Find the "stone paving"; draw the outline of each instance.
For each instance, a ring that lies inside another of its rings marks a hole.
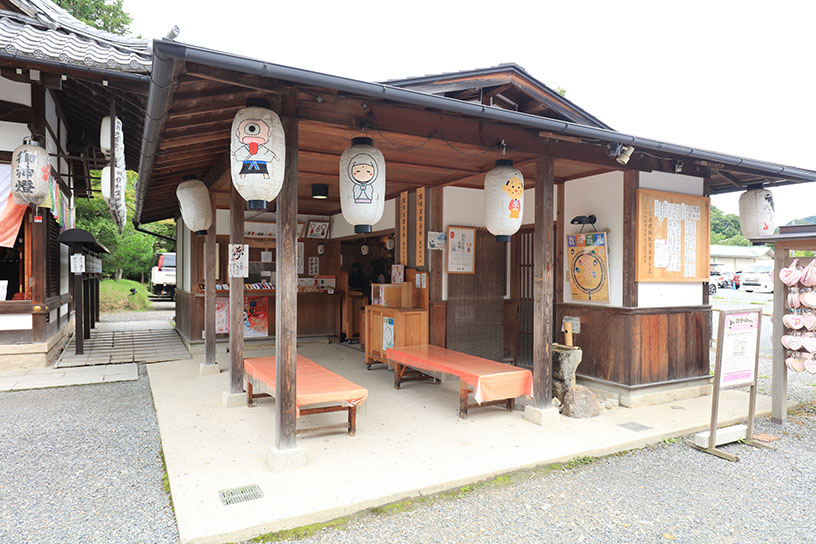
[[[0,392],[16,391],[101,383],[109,382],[132,381],[138,379],[138,366],[134,363],[127,364],[83,367],[79,368],[55,368],[33,369],[12,374],[0,375]]]

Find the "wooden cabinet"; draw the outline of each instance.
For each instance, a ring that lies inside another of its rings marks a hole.
[[[375,305],[366,305],[365,310],[365,362],[368,367],[376,363],[387,363],[384,345],[391,345],[395,347],[411,345],[428,344],[428,310],[420,308],[400,308]]]

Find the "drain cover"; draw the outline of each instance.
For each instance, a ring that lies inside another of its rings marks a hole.
[[[618,424],[619,426],[632,431],[638,432],[652,429],[651,427],[635,422],[626,422],[628,423]]]
[[[248,486],[233,488],[219,491],[218,494],[223,505],[229,505],[241,503],[262,498],[263,494],[259,486],[254,484]]]

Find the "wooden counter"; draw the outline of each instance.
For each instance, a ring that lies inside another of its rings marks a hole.
[[[298,292],[298,317],[297,322],[298,336],[339,336],[340,318],[340,295],[336,293],[330,294],[323,292]],[[189,343],[203,343],[204,301],[204,294],[195,294],[176,290],[176,328]],[[245,302],[261,298],[265,299],[266,307],[265,311],[267,323],[265,337],[275,337],[275,292],[266,290],[244,290]],[[229,291],[218,290],[215,299],[228,299]],[[224,338],[228,337],[228,332],[219,332],[216,337]],[[245,338],[264,337],[263,335],[249,335],[245,333]]]
[[[393,319],[393,347],[398,347],[410,345],[428,344],[428,310],[421,308],[407,308],[389,307],[377,305],[365,305],[365,362],[369,369],[372,364],[380,363],[387,364],[385,353],[383,336],[386,329],[385,319]]]

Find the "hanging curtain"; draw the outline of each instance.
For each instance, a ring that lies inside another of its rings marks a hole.
[[[11,164],[0,164],[0,246],[9,248],[13,247],[23,218],[25,214],[27,206],[17,205],[11,192]]]

